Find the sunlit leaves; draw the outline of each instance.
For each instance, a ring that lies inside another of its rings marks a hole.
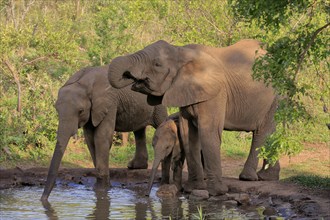
[[[311,119],[311,112],[306,108],[305,101],[307,97],[316,103],[322,100],[325,106],[329,99],[329,38],[329,18],[327,18],[329,13],[329,1],[313,0],[295,0],[291,1],[283,0],[274,1],[254,0],[229,0],[233,10],[234,14],[247,23],[255,22],[263,32],[262,40],[265,44],[268,52],[266,56],[258,58],[254,68],[254,77],[259,80],[264,80],[268,85],[272,85],[277,91],[279,95],[279,106],[276,115],[276,119],[279,124],[279,130],[268,139],[265,147],[261,148],[261,156],[271,160],[278,159],[280,154],[289,154],[298,151],[299,143],[290,136],[290,124],[301,121]]]
[[[287,132],[282,129],[280,129],[280,130],[270,136],[263,147],[259,148],[259,157],[262,158],[267,159],[270,165],[274,165],[276,161],[280,160],[280,155],[284,155],[293,156],[301,152],[302,148],[301,142],[300,142],[298,138]]]
[[[252,0],[207,0],[183,0],[177,1],[147,0],[43,1],[26,0],[24,1],[0,1],[0,63],[0,136],[4,134],[5,138],[0,137],[0,148],[9,144],[49,146],[56,134],[57,116],[53,106],[59,87],[76,71],[84,66],[106,64],[114,57],[134,52],[153,42],[162,39],[176,45],[193,44],[203,44],[218,47],[230,45],[244,38],[254,38],[263,42],[269,52],[263,60],[259,60],[254,68],[256,72],[255,77],[273,85],[282,96],[276,120],[287,122],[305,120],[312,107],[305,107],[306,99],[321,100],[325,106],[329,101],[329,28],[323,29],[314,39],[313,34],[321,27],[329,22],[329,0],[280,0],[276,1]],[[3,62],[5,58],[17,71],[22,89],[22,116],[19,120],[16,112],[17,98],[17,86],[12,74]]]

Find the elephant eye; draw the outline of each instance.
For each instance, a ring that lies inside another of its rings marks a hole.
[[[159,58],[156,58],[152,61],[154,62],[154,66],[157,67],[162,67],[162,63],[161,63]]]

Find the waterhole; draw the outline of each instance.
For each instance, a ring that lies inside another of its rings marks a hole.
[[[185,195],[181,195],[173,198],[161,198],[157,197],[156,192],[159,186],[154,186],[149,197],[145,197],[146,188],[146,184],[133,184],[129,186],[124,186],[119,183],[112,183],[112,187],[107,191],[94,190],[93,187],[78,184],[58,185],[53,189],[48,203],[43,203],[39,200],[44,188],[35,186],[6,189],[0,191],[0,219],[4,220],[9,219],[121,219],[200,219],[201,214],[208,219],[259,219],[263,217],[257,207],[250,206],[249,208],[229,207],[218,201],[194,201],[187,199]]]

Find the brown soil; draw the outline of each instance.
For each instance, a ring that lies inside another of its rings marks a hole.
[[[322,190],[308,189],[295,184],[283,181],[255,181],[251,182],[245,181],[239,181],[237,177],[240,170],[244,164],[244,160],[236,160],[228,158],[223,158],[223,167],[224,183],[228,185],[231,193],[247,193],[267,198],[276,199],[280,199],[283,203],[288,202],[296,206],[301,206],[301,209],[313,209],[310,213],[305,213],[307,217],[317,217],[321,216],[325,219],[330,219],[330,190]],[[24,186],[36,186],[44,185],[47,174],[47,168],[33,168],[25,169],[17,167],[13,169],[0,169],[0,189]],[[326,170],[329,170],[324,176],[330,176],[329,161],[329,147],[325,144],[318,144],[317,146],[310,144],[302,153],[295,157],[282,159],[281,164],[282,170],[294,165],[312,160],[318,160],[325,162]],[[148,181],[150,170],[130,170],[123,168],[112,168],[110,172],[111,179],[118,181],[125,185],[134,182],[141,182],[145,183]],[[59,173],[59,178],[65,181],[73,181],[82,184],[86,184],[85,177],[95,177],[94,169],[90,168],[62,168]],[[304,203],[314,204],[311,208]],[[314,205],[318,204],[316,209]],[[317,167],[312,168],[317,170]]]

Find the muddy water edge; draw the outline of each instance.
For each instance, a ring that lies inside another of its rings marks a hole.
[[[282,219],[303,218],[307,219],[330,218],[329,214],[323,209],[328,205],[326,200],[319,202],[311,196],[294,191],[287,186],[283,185],[283,191],[289,190],[291,193],[272,192],[272,183],[264,182],[262,186],[260,182],[243,182],[233,179],[225,179],[230,189],[229,193],[223,196],[209,198],[198,194],[193,196],[179,193],[175,196],[160,197],[156,195],[159,188],[159,183],[155,183],[150,196],[145,196],[150,170],[111,169],[110,173],[112,187],[108,190],[94,190],[95,177],[93,169],[65,169],[61,170],[57,183],[49,198],[49,202],[41,203],[39,199],[42,193],[47,169],[39,169],[23,170],[18,168],[10,171],[0,171],[0,215],[1,219],[125,219],[199,219],[201,214],[207,219],[251,219],[278,218]],[[259,191],[266,185],[270,190]]]

